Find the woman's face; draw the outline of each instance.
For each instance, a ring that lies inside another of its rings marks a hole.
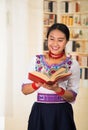
[[[65,48],[67,42],[65,34],[59,30],[55,29],[56,30],[51,31],[48,37],[48,47],[49,51],[50,51],[54,54],[58,54],[62,52]]]

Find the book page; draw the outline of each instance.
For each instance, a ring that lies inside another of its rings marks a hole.
[[[53,80],[58,76],[62,74],[66,73],[67,69],[63,67],[60,68],[52,75],[50,79]]]

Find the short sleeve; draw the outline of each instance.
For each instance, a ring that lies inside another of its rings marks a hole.
[[[72,63],[71,70],[72,74],[69,79],[67,85],[67,90],[71,90],[75,92],[76,93],[78,93],[80,80],[80,67],[77,61],[75,60],[73,60],[73,65]]]

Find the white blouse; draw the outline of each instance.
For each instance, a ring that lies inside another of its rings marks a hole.
[[[79,87],[80,75],[80,68],[78,62],[74,59],[72,59],[72,62],[70,70],[72,74],[70,75],[68,79],[64,80],[62,80],[58,81],[59,86],[65,89],[66,90],[70,90],[76,93],[77,95]],[[36,58],[35,56],[29,64],[28,70],[24,80],[23,83],[24,84],[32,83],[34,81],[29,80],[28,77],[28,73],[34,71],[35,71]],[[41,87],[36,91],[39,93],[41,93],[54,94],[55,92],[51,90],[46,89],[46,88]]]

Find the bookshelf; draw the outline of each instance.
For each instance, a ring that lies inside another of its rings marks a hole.
[[[43,13],[44,11],[43,16],[43,51],[48,51],[47,43],[47,39],[46,36],[48,28],[53,24],[57,22],[57,0],[43,0]]]
[[[70,40],[67,44],[66,49],[66,53],[68,54],[70,53],[74,59],[75,58],[79,63],[80,67],[80,78],[83,79],[88,79],[88,35],[87,37],[88,33],[88,0],[58,0],[58,19],[57,21],[65,24],[69,27],[70,31]]]

